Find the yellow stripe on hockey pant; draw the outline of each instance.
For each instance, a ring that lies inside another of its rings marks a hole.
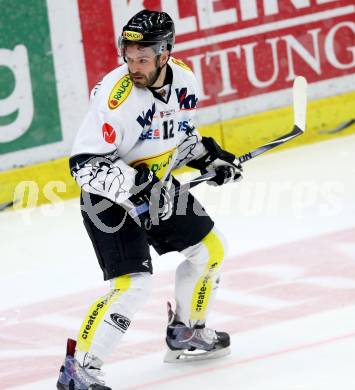
[[[213,282],[212,278],[218,270],[224,256],[224,249],[221,241],[215,232],[211,231],[202,241],[208,252],[208,262],[204,273],[196,283],[192,299],[190,320],[201,320],[205,319],[206,309],[208,305],[209,299],[213,286]]]
[[[85,352],[89,352],[92,342],[92,341],[97,329],[101,322],[105,314],[112,304],[115,301],[126,291],[129,289],[131,282],[130,275],[125,275],[115,279],[114,285],[111,291],[106,295],[98,299],[91,307],[83,323],[78,336],[78,341],[77,346],[78,350]]]

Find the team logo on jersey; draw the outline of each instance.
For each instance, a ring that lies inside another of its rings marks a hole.
[[[143,129],[149,128],[151,126],[156,109],[155,103],[153,103],[152,107],[146,112],[143,111],[141,115],[137,117],[137,122],[141,125]]]
[[[109,96],[108,103],[109,108],[111,109],[115,109],[125,101],[129,95],[131,91],[133,86],[133,82],[129,74],[128,74],[124,76],[116,83]]]
[[[193,109],[197,106],[198,98],[194,95],[196,94],[187,94],[187,88],[186,87],[179,89],[175,89],[177,97],[178,103],[179,101],[180,109],[183,110]]]
[[[123,37],[128,40],[134,41],[138,41],[143,39],[143,34],[142,34],[138,32],[132,31],[124,31],[123,33]]]
[[[114,129],[110,124],[106,123],[104,123],[102,127],[102,134],[104,139],[107,143],[112,144],[115,142],[116,138],[116,133]]]
[[[177,59],[172,57],[171,59],[173,63],[181,67],[186,70],[192,71],[190,67],[182,61],[183,60]]]

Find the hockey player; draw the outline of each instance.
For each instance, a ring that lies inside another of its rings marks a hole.
[[[224,253],[222,239],[213,222],[192,194],[188,194],[182,212],[170,188],[178,183],[171,173],[173,169],[187,165],[204,172],[213,172],[212,184],[220,185],[241,179],[241,167],[233,163],[235,156],[221,149],[213,139],[201,137],[193,126],[193,119],[198,99],[198,87],[193,73],[184,63],[171,57],[175,34],[173,21],[167,13],[144,10],[134,16],[123,29],[118,48],[126,63],[109,73],[92,91],[89,110],[79,130],[70,159],[71,173],[82,189],[81,201],[83,221],[94,248],[105,279],[110,281],[111,287],[108,293],[94,302],[82,324],[77,341],[68,340],[66,357],[56,387],[63,390],[109,389],[100,378],[100,369],[107,357],[119,343],[138,309],[145,303],[150,291],[152,268],[149,245],[153,246],[160,255],[174,250],[181,252],[186,258],[177,268],[175,289],[176,313],[169,304],[169,319],[166,338],[168,350],[165,360],[169,362],[222,356],[228,353],[230,341],[227,333],[215,331],[205,326],[206,317],[210,310],[219,281],[219,275]],[[150,211],[141,217],[142,225],[126,214],[126,208],[148,202]]]

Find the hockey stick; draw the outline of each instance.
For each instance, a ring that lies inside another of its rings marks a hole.
[[[272,149],[289,141],[305,132],[306,122],[307,100],[307,82],[305,78],[300,76],[295,79],[293,86],[293,104],[294,122],[294,126],[291,132],[278,138],[277,139],[257,148],[254,150],[239,157],[239,162],[242,163],[258,156]]]
[[[15,203],[14,201],[11,201],[7,202],[0,204],[0,212],[5,210],[13,206]]]
[[[294,124],[292,131],[282,136],[239,157],[235,159],[235,164],[242,164],[270,150],[291,140],[305,132],[306,122],[307,100],[307,82],[305,78],[300,76],[295,79],[293,86],[293,102]],[[214,177],[213,173],[207,173],[194,179],[189,182],[175,188],[174,197],[187,192],[187,191],[205,181],[207,181]],[[135,218],[149,210],[149,205],[145,203],[132,209],[128,212],[131,217]]]
[[[322,130],[318,133],[323,134],[333,134],[338,133],[346,129],[355,123],[355,119],[350,119],[340,124],[340,125],[333,129],[329,130]]]

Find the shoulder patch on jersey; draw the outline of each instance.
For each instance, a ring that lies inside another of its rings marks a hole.
[[[115,109],[121,105],[127,98],[129,95],[131,91],[133,86],[133,82],[129,74],[127,74],[121,78],[115,85],[111,91],[108,101],[108,105],[110,109]]]
[[[172,62],[177,65],[181,67],[186,70],[192,71],[192,69],[181,60],[179,59],[177,59],[173,57],[171,57]]]
[[[102,135],[104,139],[107,143],[112,144],[115,142],[116,138],[116,134],[115,130],[110,124],[106,123],[104,123],[102,127]]]

